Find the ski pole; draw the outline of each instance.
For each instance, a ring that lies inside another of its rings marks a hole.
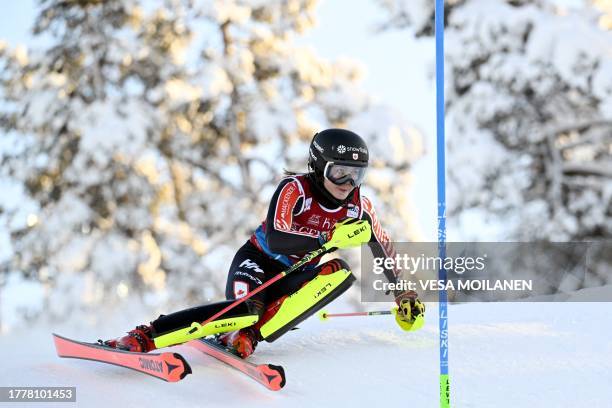
[[[268,287],[282,278],[298,269],[313,259],[317,257],[336,250],[338,248],[332,247],[330,248],[322,247],[307,254],[300,260],[284,271],[278,274],[268,281],[243,297],[236,300],[200,324],[203,326],[215,320],[227,312]]]
[[[320,311],[319,316],[320,320],[325,321],[332,317],[342,317],[365,316],[369,316],[388,315],[392,315],[393,311],[383,310],[381,311],[358,312],[346,313],[329,313],[325,311]]]

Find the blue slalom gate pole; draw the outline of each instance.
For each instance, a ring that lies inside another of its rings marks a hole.
[[[446,255],[446,206],[445,183],[445,122],[444,77],[444,0],[435,0],[435,31],[436,53],[436,110],[437,132],[437,184],[438,206],[438,251],[440,259],[445,259]],[[446,290],[439,290],[439,342],[440,348],[439,352],[440,368],[440,408],[450,408],[450,389],[448,355],[448,311],[447,294]],[[446,283],[447,275],[442,262],[442,267],[438,272],[438,279]]]

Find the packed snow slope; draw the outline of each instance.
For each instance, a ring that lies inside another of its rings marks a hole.
[[[106,327],[93,331],[72,325],[58,328],[34,327],[30,330],[11,333],[0,337],[2,355],[1,386],[76,386],[78,407],[302,407],[308,406],[331,407],[439,407],[437,305],[428,303],[428,322],[423,330],[413,333],[402,332],[390,316],[339,318],[325,322],[312,318],[275,342],[260,344],[252,360],[283,365],[287,374],[287,385],[279,392],[269,391],[252,380],[211,358],[184,346],[175,347],[191,364],[194,373],[179,383],[168,383],[124,368],[92,362],[56,357],[51,336],[52,331],[74,338],[89,340],[121,334],[121,329]],[[612,314],[608,303],[474,303],[449,306],[451,405],[458,407],[612,407],[608,393],[612,378]]]

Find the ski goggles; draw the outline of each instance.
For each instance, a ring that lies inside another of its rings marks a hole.
[[[337,164],[333,162],[328,162],[325,167],[324,172],[324,177],[334,184],[337,185],[342,185],[349,182],[355,187],[359,186],[363,181],[367,167],[361,167]]]

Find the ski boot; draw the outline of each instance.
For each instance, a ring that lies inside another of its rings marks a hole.
[[[234,351],[239,357],[245,359],[254,352],[258,342],[257,338],[258,338],[255,328],[250,327],[218,335],[217,339],[220,343]]]
[[[152,338],[152,326],[141,325],[130,331],[129,331],[127,335],[116,339],[108,340],[102,342],[101,339],[99,342],[104,345],[113,348],[133,352],[140,352],[145,353],[157,349]]]

